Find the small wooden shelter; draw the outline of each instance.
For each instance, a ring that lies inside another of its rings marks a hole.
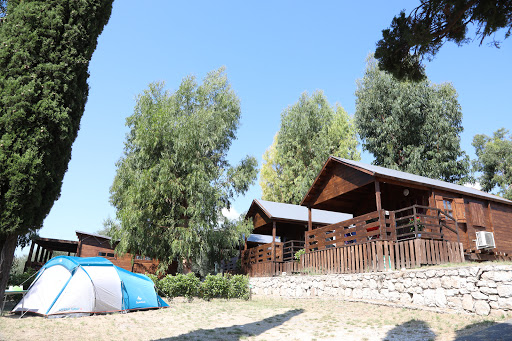
[[[52,258],[55,251],[64,252],[69,256],[75,256],[77,249],[78,242],[74,241],[46,238],[38,238],[33,240],[31,244],[30,249],[27,260],[24,267],[25,271],[29,268],[31,268],[35,270],[39,270],[48,260]]]
[[[115,265],[129,271],[140,273],[155,273],[159,264],[158,260],[134,254],[132,262],[132,254],[128,253],[122,256],[117,255],[115,251],[116,242],[109,237],[93,233],[79,231],[75,231],[79,241],[61,240],[46,238],[40,238],[36,239],[32,242],[27,261],[25,265],[25,269],[30,268],[38,270],[50,259],[53,257],[53,251],[65,252],[69,255],[80,257],[101,257],[109,259]],[[177,264],[175,261],[166,272],[175,274],[177,269]]]

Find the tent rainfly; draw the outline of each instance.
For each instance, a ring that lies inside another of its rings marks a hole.
[[[63,317],[70,314],[76,316],[121,311],[169,307],[157,294],[153,282],[147,276],[130,272],[114,265],[107,259],[100,257],[83,258],[66,256],[58,256],[48,261],[41,269],[24,297],[11,312],[29,312],[49,317]]]

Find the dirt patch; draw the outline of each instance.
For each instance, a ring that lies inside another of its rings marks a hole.
[[[0,318],[0,340],[180,340],[439,340],[450,340],[482,329],[511,316],[503,314],[485,317],[463,314],[443,314],[434,312],[373,305],[364,303],[335,300],[307,299],[282,299],[254,298],[250,301],[227,300],[214,300],[210,302],[195,300],[189,303],[182,300],[170,301],[171,308],[165,309],[75,318],[50,319],[34,316],[29,316],[19,320],[17,315],[9,315]]]

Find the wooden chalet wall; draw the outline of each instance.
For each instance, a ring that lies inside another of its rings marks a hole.
[[[435,206],[444,210],[444,205],[443,200],[451,200],[452,204],[453,215],[459,223],[460,235],[460,239],[466,251],[476,251],[476,232],[482,231],[493,232],[495,241],[496,247],[493,251],[499,253],[512,254],[512,206],[488,200],[468,196],[462,194],[444,191],[434,191]],[[445,237],[446,240],[452,241],[456,241],[456,236],[448,233]]]
[[[491,223],[495,234],[494,236],[497,249],[508,254],[512,254],[512,207],[510,206],[498,203],[492,203],[488,206],[490,206],[491,215],[490,216]]]
[[[159,263],[158,260],[148,260],[134,259],[134,263],[132,268],[131,259],[132,255],[128,253],[121,257],[117,256],[114,250],[115,246],[111,246],[110,239],[85,234],[77,233],[79,240],[77,256],[82,257],[103,257],[108,259],[115,265],[129,271],[140,273],[146,273],[155,274]]]

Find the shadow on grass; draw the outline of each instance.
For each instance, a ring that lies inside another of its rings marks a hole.
[[[471,324],[460,330],[456,331],[456,341],[477,341],[484,340],[503,341],[507,341],[512,340],[512,320],[508,320],[503,322],[499,323],[492,321],[487,321],[479,322]],[[476,329],[476,331],[472,331],[472,329]]]
[[[420,341],[427,340],[435,340],[436,334],[430,328],[427,323],[422,320],[412,319],[408,321],[396,326],[387,333],[384,340],[406,340],[411,341],[416,340]]]
[[[198,340],[217,340],[236,341],[251,336],[255,336],[263,333],[284,323],[294,317],[304,312],[304,309],[293,309],[281,314],[276,315],[269,317],[257,322],[248,323],[243,325],[235,325],[228,327],[222,327],[210,329],[200,329],[192,331],[188,333],[179,335],[174,337],[154,339],[154,341]]]

